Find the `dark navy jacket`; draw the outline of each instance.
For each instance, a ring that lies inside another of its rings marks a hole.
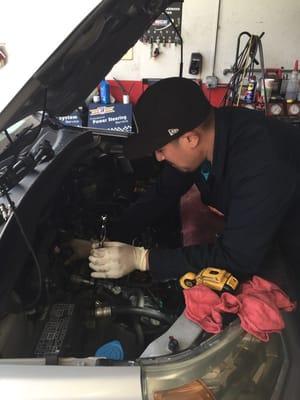
[[[194,246],[176,249],[151,249],[149,256],[151,273],[154,279],[161,280],[178,277],[188,271],[197,271],[206,266],[223,267],[239,276],[258,273],[263,269],[265,256],[275,240],[282,248],[293,267],[300,269],[300,256],[300,237],[299,232],[300,220],[300,132],[296,128],[274,119],[267,118],[260,112],[236,108],[215,109],[215,141],[212,167],[207,182],[199,171],[192,173],[181,173],[167,164],[156,184],[127,212],[131,218],[131,229],[136,232],[140,231],[148,224],[159,218],[195,183],[201,192],[203,202],[218,209],[225,215],[225,229],[214,244]]]

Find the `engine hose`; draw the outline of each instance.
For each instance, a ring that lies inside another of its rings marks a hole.
[[[168,324],[172,324],[173,320],[168,315],[164,314],[159,311],[147,308],[141,307],[134,307],[128,306],[130,307],[112,307],[112,315],[124,315],[128,314],[147,317],[155,319],[161,322],[164,322]]]
[[[139,347],[139,348],[144,350],[144,344],[145,342],[144,337],[144,333],[141,324],[138,322],[136,317],[134,317],[134,319],[133,324],[136,336],[137,343]]]
[[[136,335],[137,342],[139,347],[144,350],[144,345],[145,341],[144,334],[141,324],[139,320],[139,316],[133,316],[133,324]],[[137,297],[137,304],[135,304],[139,307],[144,307],[145,302],[144,295],[143,291],[141,289],[137,289],[136,291]]]
[[[95,311],[95,317],[108,317],[116,315],[128,315],[146,317],[155,319],[161,322],[166,323],[170,325],[173,323],[173,319],[167,315],[159,311],[148,308],[140,307],[134,307],[130,306],[120,307],[113,306],[111,307],[97,307]]]
[[[144,307],[145,301],[143,291],[141,289],[137,289],[136,293],[137,295],[137,304],[135,304],[139,307]]]

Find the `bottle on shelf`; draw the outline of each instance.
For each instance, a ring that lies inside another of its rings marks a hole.
[[[254,103],[255,101],[255,94],[257,82],[256,80],[256,76],[252,76],[249,80],[246,93],[244,99],[245,103],[250,104]]]
[[[295,63],[294,68],[291,74],[290,78],[287,83],[285,98],[287,102],[292,102],[297,99],[298,92],[299,86],[299,81],[298,64],[298,60],[296,60]]]
[[[110,96],[110,86],[108,81],[104,80],[103,79],[100,83],[99,88],[101,103],[106,105],[111,103]]]
[[[284,73],[283,72],[280,88],[280,96],[283,98],[285,98],[286,92],[288,81],[288,74]]]

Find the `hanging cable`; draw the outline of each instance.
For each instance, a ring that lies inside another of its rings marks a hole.
[[[9,134],[7,130],[5,128],[4,133],[6,137],[10,143],[11,144],[13,144],[13,141]]]
[[[32,309],[39,301],[41,297],[42,291],[42,273],[41,266],[39,262],[35,252],[31,244],[29,239],[26,234],[20,219],[13,201],[12,200],[6,187],[0,187],[0,192],[5,195],[19,229],[28,250],[31,255],[35,265],[38,279],[38,289],[34,299],[31,303],[26,305],[24,309],[28,310]],[[43,124],[45,116],[47,103],[47,88],[45,89],[43,109],[41,120],[38,131],[37,138],[41,131]]]
[[[38,133],[37,136],[38,137],[41,131],[45,117],[47,105],[47,88],[45,88],[44,97],[43,110],[41,120],[39,127]]]
[[[264,60],[261,39],[264,34],[264,31],[260,36],[252,35],[248,32],[242,32],[238,37],[235,62],[232,68],[233,74],[228,84],[228,86],[223,98],[221,105],[238,106],[240,102],[243,85],[246,77],[249,79],[253,76],[254,72],[254,64],[261,64],[261,73],[263,78],[262,81],[264,86]],[[248,36],[248,40],[242,51],[240,53],[240,41],[243,36]],[[256,59],[256,55],[258,51],[259,55],[259,63]],[[265,106],[266,109],[266,103]]]
[[[172,26],[176,32],[177,35],[180,41],[181,50],[180,57],[180,62],[179,77],[182,77],[183,71],[183,40],[181,35],[178,29],[169,15],[165,12],[163,14],[167,17]]]
[[[13,215],[19,228],[20,232],[29,251],[33,259],[36,268],[38,279],[38,290],[35,297],[32,302],[24,307],[28,310],[31,309],[37,304],[40,299],[42,291],[42,278],[41,267],[38,260],[34,250],[23,228],[22,224],[20,220],[14,204],[10,197],[9,193],[5,190],[5,195],[13,213]]]
[[[265,79],[265,73],[264,60],[262,44],[261,40],[260,39],[258,44],[261,61],[262,81],[263,89],[265,94],[264,98],[265,114],[267,114],[267,109],[268,99],[266,94]]]
[[[253,38],[252,34],[249,40],[249,44],[248,49],[246,55],[246,64],[248,61],[248,65],[245,66],[242,70],[241,78],[239,84],[238,91],[238,95],[237,100],[235,105],[238,106],[239,106],[241,95],[243,85],[245,77],[248,70],[249,76],[251,72],[251,69],[249,69],[253,63],[251,57],[249,62],[249,60],[251,47],[253,39]]]

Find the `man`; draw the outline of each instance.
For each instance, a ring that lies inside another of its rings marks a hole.
[[[202,201],[225,215],[225,228],[214,244],[199,245],[175,249],[146,249],[119,242],[107,242],[103,248],[92,249],[89,259],[92,276],[98,278],[118,278],[127,274],[135,269],[148,270],[156,281],[179,277],[189,271],[200,271],[203,267],[212,266],[224,268],[241,278],[257,273],[264,273],[266,256],[274,243],[278,244],[289,264],[295,270],[300,267],[299,249],[300,203],[300,133],[293,127],[266,117],[260,112],[235,108],[224,108],[216,109],[210,106],[200,88],[194,81],[183,78],[168,78],[160,81],[152,86],[142,95],[135,108],[135,115],[138,132],[129,138],[126,150],[128,158],[137,158],[153,153],[158,161],[167,164],[155,186],[133,206],[129,209],[118,228],[113,230],[111,237],[124,240],[126,228],[135,234],[153,221],[159,219],[195,183],[201,193]],[[208,178],[201,171],[201,167],[208,162],[212,165]]]

